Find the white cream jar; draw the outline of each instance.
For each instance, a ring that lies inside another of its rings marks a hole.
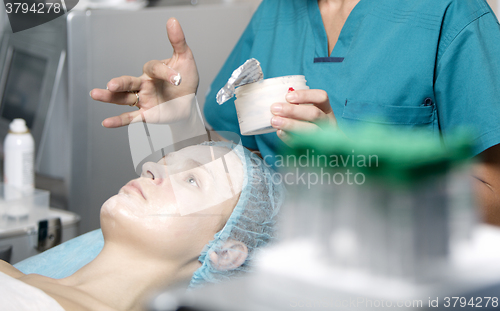
[[[274,132],[277,130],[271,126],[271,119],[273,115],[270,110],[271,104],[279,102],[286,103],[285,95],[292,90],[310,89],[306,84],[306,78],[302,75],[292,75],[262,80],[241,86],[236,88],[235,92],[236,98],[235,103],[240,129],[242,135],[256,135]]]

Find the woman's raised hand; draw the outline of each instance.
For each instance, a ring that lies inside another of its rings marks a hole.
[[[271,106],[271,111],[274,115],[271,121],[272,126],[278,130],[277,133],[278,137],[287,144],[291,144],[290,136],[286,133],[315,131],[321,129],[322,126],[337,126],[337,122],[332,109],[330,105],[328,95],[325,91],[317,89],[312,89],[308,90],[298,90],[288,93],[286,97],[288,103],[276,103]],[[311,105],[303,105],[305,104],[313,104]]]
[[[179,23],[175,18],[168,19],[167,26],[166,25],[168,37],[173,48],[173,54],[171,58],[163,60],[153,60],[146,63],[143,68],[143,73],[140,77],[124,76],[111,79],[107,85],[107,89],[94,89],[90,92],[90,96],[95,100],[122,105],[137,106],[139,110],[124,113],[118,116],[111,117],[106,119],[102,123],[104,127],[113,128],[128,125],[134,120],[138,120],[140,115],[149,109],[171,100],[187,95],[196,93],[199,81],[199,77],[195,61],[191,50],[186,42],[185,36]]]

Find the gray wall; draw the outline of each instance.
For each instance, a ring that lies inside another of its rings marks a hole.
[[[500,0],[487,0],[492,9],[496,12],[495,13],[497,16],[498,18],[500,6]]]

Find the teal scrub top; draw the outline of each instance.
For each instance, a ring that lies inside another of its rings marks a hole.
[[[208,124],[216,130],[240,133],[233,99],[220,106],[215,101],[217,91],[224,86],[234,70],[251,57],[260,61],[265,78],[300,74],[305,75],[309,88],[326,90],[340,129],[347,134],[357,125],[373,122],[396,128],[418,128],[428,132],[429,139],[441,140],[446,146],[447,134],[459,127],[467,129],[474,137],[475,155],[500,142],[500,25],[485,0],[423,0],[413,1],[391,0],[361,0],[348,17],[332,53],[328,56],[328,43],[317,0],[264,0],[260,6],[208,91],[204,111]],[[273,164],[275,152],[284,144],[274,133],[255,136],[242,136],[243,146],[259,150],[268,163]]]

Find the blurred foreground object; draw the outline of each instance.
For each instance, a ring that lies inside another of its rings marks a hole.
[[[335,130],[296,137],[294,153],[282,155],[285,181],[291,188],[292,197],[283,218],[283,236],[284,240],[307,239],[319,245],[323,259],[342,268],[360,269],[374,275],[385,277],[395,277],[418,282],[438,279],[447,263],[451,246],[465,242],[477,220],[473,206],[467,161],[473,149],[466,136],[458,134],[451,139],[445,149],[439,142],[429,140],[426,133],[404,131],[394,132],[374,127],[357,131],[350,140]]]

